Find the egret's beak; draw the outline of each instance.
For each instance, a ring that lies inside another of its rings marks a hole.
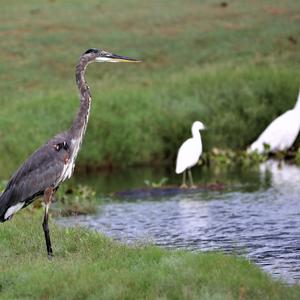
[[[104,56],[100,56],[95,59],[98,62],[124,62],[135,63],[140,62],[142,61],[138,60],[124,56],[122,56],[106,52],[108,53]]]

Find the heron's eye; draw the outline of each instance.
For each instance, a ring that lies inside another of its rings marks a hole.
[[[109,57],[112,55],[110,53],[102,51],[101,54],[102,57]]]

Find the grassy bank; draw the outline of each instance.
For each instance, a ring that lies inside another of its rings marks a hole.
[[[299,299],[300,293],[300,288],[296,286],[289,287],[279,282],[274,281],[254,265],[243,259],[215,253],[206,253],[196,254],[180,251],[167,251],[153,246],[141,246],[129,247],[115,243],[94,232],[81,229],[60,229],[51,222],[51,228],[55,253],[55,257],[51,262],[46,258],[43,233],[41,229],[41,212],[32,214],[22,211],[11,221],[0,225],[0,299],[201,299]]]
[[[123,1],[73,1],[69,3],[30,0],[22,2],[14,1],[4,1],[0,14],[0,34],[5,43],[0,44],[0,98],[1,102],[0,121],[0,173],[3,178],[11,173],[33,150],[53,135],[69,127],[77,109],[78,101],[74,78],[74,67],[80,54],[88,47],[102,47],[118,53],[142,59],[144,63],[137,65],[90,65],[87,76],[94,100],[87,135],[79,160],[80,164],[124,165],[152,162],[172,162],[181,143],[189,134],[191,123],[196,119],[202,120],[209,129],[203,136],[206,152],[213,147],[238,149],[246,147],[273,118],[294,105],[299,87],[298,73],[300,60],[299,25],[300,8],[297,0],[289,0],[279,4],[267,0],[248,3],[239,1],[230,1],[227,6],[222,6],[219,1]]]

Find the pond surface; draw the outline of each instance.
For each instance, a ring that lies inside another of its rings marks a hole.
[[[249,258],[275,277],[279,277],[290,283],[300,283],[300,168],[292,165],[284,164],[279,165],[275,160],[261,164],[258,168],[249,170],[213,170],[203,169],[194,176],[197,182],[205,183],[218,181],[223,182],[225,188],[220,190],[200,189],[181,193],[175,192],[162,196],[149,196],[149,193],[125,193],[126,197],[122,196],[109,198],[96,215],[65,218],[58,222],[65,225],[72,225],[79,224],[99,231],[109,236],[126,243],[150,242],[163,247],[186,249],[194,251],[221,250],[220,251],[240,254]],[[139,170],[134,171],[135,175],[123,174],[117,173],[119,177],[111,175],[112,185],[108,184],[106,177],[93,181],[99,190],[103,189],[107,193],[117,186],[120,179],[124,180],[120,186],[127,189],[143,186],[144,179],[153,180],[160,180],[168,171],[149,170],[145,173]],[[180,183],[180,177],[170,178],[171,184]]]

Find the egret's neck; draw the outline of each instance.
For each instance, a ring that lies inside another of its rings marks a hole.
[[[295,109],[300,111],[300,89],[299,91],[297,101],[294,108]]]
[[[76,68],[76,82],[79,90],[80,98],[80,106],[79,110],[70,130],[71,135],[73,139],[82,141],[83,137],[85,133],[87,124],[88,123],[91,101],[91,97],[90,93],[89,88],[85,80],[85,74],[86,68],[89,62],[87,59],[81,58]]]
[[[201,140],[201,138],[200,131],[196,129],[192,128],[192,134],[193,138]]]

